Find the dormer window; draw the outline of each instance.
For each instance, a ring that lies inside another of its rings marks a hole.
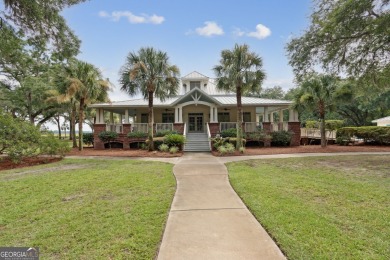
[[[200,82],[201,81],[191,81],[190,84],[190,90],[194,89],[196,87],[200,89],[200,85],[201,87]]]

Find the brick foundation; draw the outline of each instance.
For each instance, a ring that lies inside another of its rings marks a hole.
[[[211,137],[215,137],[217,133],[218,134],[220,132],[220,128],[219,123],[209,123],[209,125]]]
[[[99,138],[98,135],[101,131],[102,132],[106,130],[106,124],[94,124],[94,149],[100,150],[104,150],[105,149],[104,144]]]
[[[184,123],[175,123],[173,124],[173,128],[176,132],[177,131],[178,134],[183,134],[184,130]]]
[[[301,136],[301,128],[300,122],[288,122],[288,130],[294,133],[293,134],[291,141],[290,146],[300,146]]]

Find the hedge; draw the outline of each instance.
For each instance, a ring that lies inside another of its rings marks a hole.
[[[349,141],[353,137],[357,137],[355,138],[363,139],[365,143],[373,143],[386,144],[390,144],[390,127],[368,126],[364,126],[362,127],[344,127],[337,130],[336,141],[340,144],[344,144]]]

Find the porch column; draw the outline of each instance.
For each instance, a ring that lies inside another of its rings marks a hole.
[[[282,123],[283,123],[284,118],[283,117],[283,110],[279,110],[279,122]]]
[[[110,123],[113,124],[114,122],[113,112],[110,112]]]
[[[218,121],[217,111],[217,107],[213,106],[210,106],[210,123],[217,123]]]
[[[263,122],[269,122],[268,113],[268,107],[264,107]]]
[[[182,107],[180,106],[176,106],[174,109],[174,118],[175,116],[174,122],[177,123],[183,123]]]
[[[100,124],[100,110],[102,109],[97,108],[96,111],[96,124]]]
[[[271,111],[270,116],[270,122],[273,123],[274,121],[273,111],[272,113]]]
[[[125,124],[129,124],[129,116],[128,109],[125,109]]]
[[[299,115],[297,110],[294,110],[294,120],[295,122],[299,122]]]
[[[104,124],[105,123],[104,118],[104,109],[100,109],[100,113],[101,117],[100,115],[101,124]]]
[[[294,110],[293,109],[289,109],[289,120],[287,121],[292,122],[294,122],[294,118],[295,120],[294,115]]]

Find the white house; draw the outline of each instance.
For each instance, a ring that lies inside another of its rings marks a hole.
[[[175,130],[180,133],[186,135],[188,140],[192,140],[196,135],[195,142],[200,143],[201,139],[208,144],[208,137],[212,137],[223,130],[236,127],[237,118],[236,97],[234,93],[219,92],[212,79],[195,71],[181,78],[180,95],[167,99],[162,103],[158,98],[154,98],[154,131],[169,130]],[[123,148],[128,148],[132,140],[126,137],[128,132],[137,131],[148,132],[148,101],[141,98],[109,103],[94,104],[89,106],[96,109],[96,119],[94,127],[96,149],[104,149],[104,144],[100,143],[97,137],[98,133],[105,130],[115,131],[119,133],[119,137],[117,141],[123,144]],[[258,128],[262,128],[266,131],[288,130],[296,132],[292,145],[299,145],[300,135],[300,124],[298,118],[298,113],[290,108],[291,102],[284,100],[277,100],[243,96],[242,100],[243,110],[243,128],[246,133],[255,132]],[[284,121],[284,110],[288,110],[288,120]],[[279,113],[278,122],[273,121],[275,113]],[[197,150],[207,150],[204,145]],[[104,118],[110,118],[109,122]],[[190,145],[186,145],[189,151]],[[114,114],[119,115],[114,118]]]
[[[390,116],[388,116],[383,118],[377,119],[372,121],[372,123],[376,123],[378,127],[379,126],[390,126]]]

